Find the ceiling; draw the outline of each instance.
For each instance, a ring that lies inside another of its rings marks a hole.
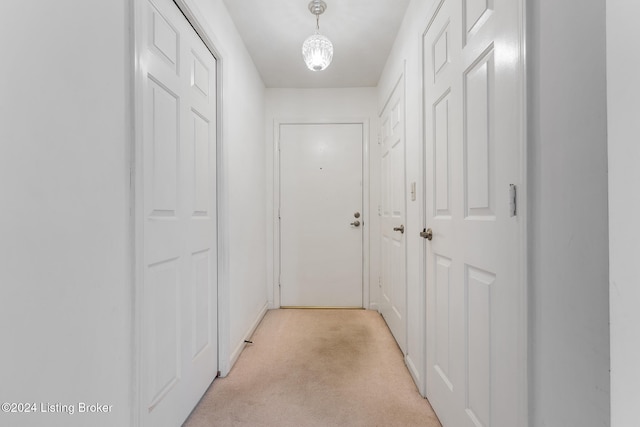
[[[308,69],[302,59],[301,48],[303,41],[315,31],[315,17],[308,9],[309,0],[223,0],[266,86],[281,88],[356,87],[371,87],[376,86],[410,0],[325,0],[328,8],[320,17],[320,33],[328,37],[334,45],[334,56],[331,65],[324,71],[315,72]]]

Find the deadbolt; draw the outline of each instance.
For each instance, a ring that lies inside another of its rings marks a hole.
[[[355,212],[354,215],[355,218],[359,218],[361,214],[359,213],[361,212]]]
[[[394,231],[398,231],[402,233],[404,233],[404,225],[400,225],[399,227],[394,227],[393,229]]]
[[[361,223],[359,223],[361,222],[357,220],[349,224],[354,226],[356,227],[359,227]]]
[[[433,237],[433,233],[431,228],[427,229],[424,229],[420,234],[421,237],[425,238],[430,241],[431,241]]]

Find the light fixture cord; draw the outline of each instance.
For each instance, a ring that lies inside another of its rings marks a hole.
[[[316,32],[319,33],[319,14],[316,14],[317,25],[316,26]]]

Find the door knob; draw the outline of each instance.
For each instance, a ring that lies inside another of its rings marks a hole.
[[[354,215],[355,218],[359,218],[361,214],[359,213],[361,212],[355,212]]]
[[[425,238],[430,241],[431,241],[433,237],[433,233],[431,228],[427,229],[424,229],[420,234],[421,237]]]
[[[394,227],[393,229],[394,231],[398,231],[402,233],[404,233],[404,225],[400,225],[399,227]]]
[[[359,227],[361,223],[359,223],[361,222],[357,220],[349,224],[356,227]]]

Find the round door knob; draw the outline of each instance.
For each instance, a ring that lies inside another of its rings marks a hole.
[[[401,226],[395,227],[392,229],[395,231],[399,231],[400,233],[404,233],[404,225],[399,225]]]
[[[433,232],[431,228],[430,228],[423,230],[420,234],[421,237],[425,238],[430,241],[432,240],[433,236]]]
[[[359,218],[361,214],[359,212],[355,212],[354,215],[355,218]]]
[[[349,224],[356,227],[359,227],[361,225],[360,221],[357,220]]]

